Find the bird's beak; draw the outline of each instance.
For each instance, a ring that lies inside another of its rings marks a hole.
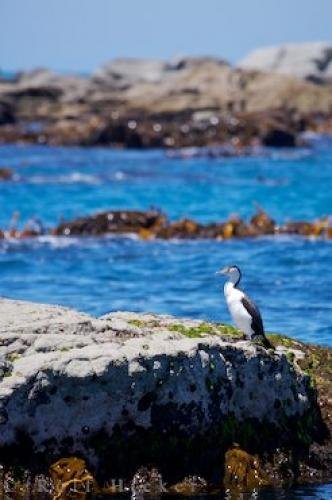
[[[228,268],[226,267],[222,269],[221,269],[216,272],[216,274],[227,274],[228,270]]]

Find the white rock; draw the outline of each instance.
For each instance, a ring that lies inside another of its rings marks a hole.
[[[69,437],[73,439],[73,449],[86,453],[86,440],[95,433],[102,430],[112,437],[114,426],[122,428],[129,422],[137,427],[152,428],[163,432],[175,425],[173,418],[175,411],[178,421],[176,425],[186,433],[195,434],[220,425],[230,414],[240,421],[252,417],[279,425],[279,404],[285,416],[300,416],[309,408],[308,378],[288,362],[284,354],[271,354],[249,342],[215,334],[211,324],[211,333],[192,338],[167,328],[181,325],[183,330],[200,326],[200,321],[181,320],[170,317],[129,313],[114,313],[98,319],[61,307],[6,300],[0,300],[0,306],[0,431],[0,446],[15,444],[18,429],[24,431],[33,441],[35,450],[45,450],[45,446],[52,446],[52,451],[57,452],[62,440]]]
[[[254,69],[269,72],[273,72],[291,75],[304,79],[311,79],[319,81],[332,81],[332,43],[320,42],[288,44],[280,46],[259,48],[248,55],[239,63],[239,66],[245,69]]]

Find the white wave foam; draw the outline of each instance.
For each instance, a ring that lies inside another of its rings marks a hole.
[[[34,175],[27,179],[24,179],[26,182],[34,184],[73,184],[77,183],[82,184],[88,184],[93,185],[99,184],[103,181],[97,176],[87,174],[83,174],[79,172],[74,172],[67,175],[52,176],[44,175],[46,176],[40,175]]]

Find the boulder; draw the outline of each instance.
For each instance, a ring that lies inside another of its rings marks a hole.
[[[315,82],[332,82],[332,43],[320,42],[313,42],[309,43],[286,44],[281,46],[259,48],[250,53],[239,63],[239,67],[246,69],[252,69],[295,76],[302,79],[306,79]]]
[[[164,225],[166,219],[161,213],[155,210],[151,210],[146,212],[141,211],[117,210],[99,213],[91,216],[82,217],[69,222],[62,223],[51,232],[55,235],[100,235],[108,233],[138,233],[143,229],[156,229]]]
[[[3,299],[0,303],[1,372],[0,383],[0,458],[2,462],[14,461],[44,467],[64,456],[80,456],[103,477],[128,477],[141,465],[153,463],[171,477],[183,477],[194,470],[211,475],[213,469],[220,470],[222,454],[235,441],[241,445],[262,452],[281,446],[298,447],[310,444],[317,433],[318,418],[315,395],[308,376],[288,359],[287,351],[291,351],[293,361],[304,358],[300,343],[289,341],[287,350],[282,344],[271,352],[244,339],[236,329],[222,325],[149,314],[111,313],[99,319],[64,308]]]

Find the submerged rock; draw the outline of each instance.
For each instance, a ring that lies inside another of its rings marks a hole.
[[[99,478],[132,477],[139,467],[153,464],[168,478],[184,477],[197,472],[203,477],[213,477],[220,470],[225,451],[236,441],[245,451],[257,453],[261,458],[267,451],[271,456],[278,447],[305,460],[311,445],[318,447],[326,436],[310,377],[298,367],[309,355],[302,343],[275,336],[276,352],[270,352],[245,340],[236,329],[222,325],[149,314],[113,313],[97,319],[65,308],[2,299],[0,303],[0,354],[4,364],[0,379],[1,428],[0,439],[0,462],[25,464],[41,470],[63,456],[81,456]],[[325,459],[318,470],[320,479],[326,464]],[[62,461],[56,471],[67,467]]]

